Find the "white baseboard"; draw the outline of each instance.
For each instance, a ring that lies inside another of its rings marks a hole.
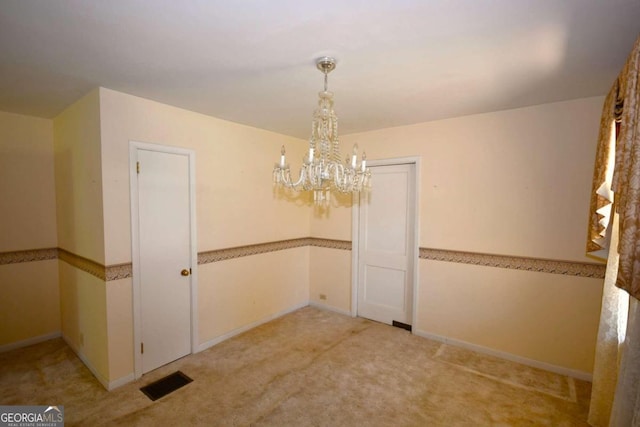
[[[331,311],[340,314],[347,316],[352,317],[351,311],[345,310],[338,308],[325,304],[313,301],[309,301],[309,306],[323,310]]]
[[[52,333],[38,336],[15,342],[6,344],[0,346],[0,353],[10,351],[16,349],[25,347],[47,341],[53,339],[58,338],[62,335],[60,331],[57,331]]]
[[[297,304],[282,311],[273,314],[259,320],[243,326],[213,339],[205,342],[199,345],[197,352],[200,352],[235,336],[261,325],[275,319],[283,316],[308,305],[307,301]]]
[[[418,336],[444,343],[450,345],[463,348],[477,352],[540,369],[582,380],[592,382],[592,374],[587,372],[567,368],[528,358],[497,350],[471,343],[419,330],[414,330],[413,333]]]
[[[95,367],[91,363],[83,353],[62,333],[62,338],[89,370],[105,389],[109,391],[110,390],[109,385],[109,381],[99,373]]]
[[[107,390],[111,391],[126,384],[135,380],[135,376],[134,373],[130,373],[130,374],[115,380],[109,382]]]
[[[97,372],[97,371],[80,350],[72,344],[70,340],[59,331],[52,333],[43,335],[0,346],[0,353],[6,352],[16,349],[21,348],[62,337],[65,342],[74,352],[106,390],[110,391],[120,386],[132,381],[134,377],[133,373],[119,379],[110,382]]]

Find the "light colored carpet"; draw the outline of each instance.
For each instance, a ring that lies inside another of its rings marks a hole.
[[[0,354],[0,405],[65,405],[65,425],[106,425],[309,426],[585,426],[590,389],[589,383],[438,343],[383,324],[306,307],[233,338],[203,352],[183,358],[144,376],[139,380],[110,392],[106,392],[63,341],[59,339]],[[150,401],[138,388],[179,369],[193,379],[192,383],[154,402]]]

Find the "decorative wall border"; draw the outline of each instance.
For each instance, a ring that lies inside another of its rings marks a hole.
[[[329,248],[333,249],[348,250],[352,250],[352,241],[337,240],[329,239],[313,238],[309,238],[310,242],[309,245],[311,246]]]
[[[106,280],[106,270],[105,266],[94,261],[80,256],[60,248],[58,248],[58,258],[70,265],[88,273],[102,280]]]
[[[265,243],[248,245],[201,252],[198,253],[198,265],[205,264],[254,255],[294,248],[306,246],[310,245],[311,238],[299,238],[297,239],[292,239]]]
[[[422,259],[475,265],[573,276],[603,279],[607,265],[592,263],[512,256],[427,248],[419,248],[419,258]],[[79,256],[60,248],[39,249],[8,252],[0,252],[0,265],[56,259],[60,259],[71,265],[97,277],[101,280],[110,281],[132,277],[132,263],[126,263],[108,266],[104,266],[92,260]],[[301,247],[309,246],[343,250],[353,250],[351,241],[307,237],[207,251],[198,253],[198,264],[205,264],[243,257]]]
[[[44,248],[42,249],[35,249],[16,251],[0,252],[0,265],[47,260],[58,259],[58,248]]]
[[[108,281],[131,277],[132,273],[132,267],[131,263],[127,263],[109,266],[105,266],[92,260],[85,258],[63,249],[59,248],[44,248],[18,251],[0,252],[0,266],[4,265],[29,262],[60,259],[70,265],[88,273],[102,280]]]
[[[106,281],[110,281],[122,279],[132,277],[132,263],[124,263],[122,264],[118,264],[105,267],[105,271]]]
[[[332,249],[351,250],[352,246],[351,241],[336,240],[307,237],[305,238],[292,239],[266,243],[249,245],[202,252],[198,253],[198,264],[204,264],[242,257],[307,246],[323,247]]]
[[[606,265],[601,264],[571,261],[564,261],[524,257],[498,255],[427,248],[419,248],[419,258],[423,259],[476,265],[548,273],[601,279],[605,276]]]

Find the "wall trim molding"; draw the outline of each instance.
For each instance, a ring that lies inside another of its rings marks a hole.
[[[101,385],[108,391],[110,391],[110,385],[108,379],[98,372],[98,371],[95,367],[89,360],[84,353],[80,351],[65,334],[62,334],[62,338],[65,342],[89,370]]]
[[[118,379],[109,382],[107,390],[110,391],[122,386],[135,380],[135,377],[133,373],[128,374]]]
[[[309,306],[321,310],[329,311],[346,316],[351,317],[357,317],[353,315],[352,315],[351,311],[342,309],[326,304],[314,301],[309,301]]]
[[[606,264],[572,261],[481,253],[420,247],[418,258],[425,260],[448,262],[518,270],[591,278],[604,279]],[[132,263],[125,263],[105,266],[92,260],[80,256],[61,248],[45,248],[16,251],[0,252],[0,265],[58,259],[106,281],[118,280],[132,277]],[[255,244],[198,252],[198,265],[223,261],[231,259],[302,247],[319,247],[352,251],[352,241],[309,237],[300,238]]]
[[[493,349],[468,342],[435,334],[421,330],[414,330],[412,334],[449,345],[458,347],[506,360],[514,362],[555,373],[585,381],[592,382],[592,373],[572,369],[532,359],[506,352]]]
[[[62,335],[61,331],[57,331],[51,333],[38,336],[6,344],[0,346],[0,353],[2,353],[13,350],[29,346],[61,337]]]

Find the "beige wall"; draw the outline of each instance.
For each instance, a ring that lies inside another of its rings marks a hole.
[[[0,347],[3,346],[44,337],[50,337],[60,332],[60,299],[58,285],[58,265],[56,260],[48,260],[4,265],[0,265]]]
[[[329,209],[322,209],[314,208],[311,212],[311,217],[310,236],[319,238],[343,240],[352,240],[352,230],[351,207],[353,201],[352,195],[332,194]],[[342,144],[343,153],[351,149],[351,145]]]
[[[416,331],[467,343],[573,370],[592,373],[595,339],[599,322],[602,280],[554,274],[496,268],[426,260],[419,260],[419,283]]]
[[[424,247],[582,261],[590,260],[584,255],[585,235],[596,142],[603,97],[583,99],[439,121],[346,136],[341,139],[347,147],[356,142],[372,159],[406,156],[421,156],[420,228],[420,246]]]
[[[352,252],[345,250],[338,250],[330,248],[316,247],[310,247],[309,292],[309,301],[315,304],[329,307],[335,310],[346,314],[351,312],[351,272]],[[325,296],[325,299],[321,299],[321,294]]]
[[[101,264],[105,263],[105,247],[102,191],[102,167],[101,156],[99,91],[94,90],[66,109],[54,119],[55,172],[58,246],[70,252]]]
[[[133,329],[132,324],[133,320],[132,291],[132,282],[131,278],[126,278],[107,282],[106,287],[106,318],[108,346],[108,356],[109,376],[111,381],[127,377],[133,372]]]
[[[54,172],[53,137],[53,125],[51,120],[0,112],[0,196],[2,200],[0,209],[0,252],[53,248],[57,247]],[[0,347],[11,344],[59,333],[60,321],[57,261],[53,260],[0,265]]]
[[[0,191],[3,201],[0,205],[0,252],[44,248],[57,247],[53,150],[53,126],[51,120],[0,112]]]
[[[592,261],[584,256],[590,189],[599,119],[603,98],[596,97],[342,136],[343,150],[355,143],[373,159],[415,156],[421,158],[419,247],[577,261]],[[417,323],[414,328],[420,332],[438,335],[572,369],[589,372],[592,368],[602,281],[542,273],[526,273],[503,269],[421,260],[419,264]],[[312,217],[311,229],[315,237],[349,238],[351,208],[336,208],[329,219]],[[336,292],[333,285],[315,286],[310,297],[321,292]],[[338,265],[336,275],[341,271],[343,286],[351,286],[347,270]],[[311,258],[311,272],[327,271],[313,266],[319,262]],[[317,285],[318,280],[312,275],[310,282]]]
[[[106,292],[105,281],[70,265],[63,261],[59,261],[60,298],[62,322],[62,331],[64,339],[72,347],[103,385],[107,384],[109,380],[108,342],[107,337]]]
[[[302,159],[306,145],[297,139],[233,123],[106,89],[100,88],[101,155],[104,211],[105,259],[107,265],[131,262],[129,171],[129,141],[137,141],[193,149],[196,156],[197,247],[199,252],[309,236],[309,199],[294,202],[273,192],[271,178],[273,164],[279,159],[280,145],[286,144],[289,157]],[[308,298],[308,252],[304,248],[276,252],[202,265],[198,269],[198,296],[199,344],[203,345],[219,337],[306,302]],[[128,339],[133,327],[131,318],[123,315],[131,308],[130,282],[107,282],[109,352],[112,382],[133,372],[133,353],[131,343]]]
[[[129,140],[193,149],[196,153],[196,160],[198,252],[203,251],[308,236],[309,230],[308,205],[274,197],[271,181],[273,165],[279,160],[280,146],[285,144],[290,159],[302,159],[306,145],[297,139],[262,130],[241,125],[106,89],[100,88],[102,148],[105,232],[108,265],[131,261],[129,189]]]
[[[105,260],[101,168],[99,91],[94,90],[66,109],[54,119],[54,143],[58,246],[78,256],[103,264]],[[106,303],[106,282],[63,261],[59,261],[59,277],[62,330],[63,336],[104,385],[109,379]]]
[[[309,299],[309,288],[306,280],[309,270],[309,248],[303,247],[233,259],[228,261],[205,264],[199,267],[198,311],[199,315],[199,337],[201,343],[206,343],[248,325],[253,324],[275,314],[282,313],[291,308],[306,305]]]

